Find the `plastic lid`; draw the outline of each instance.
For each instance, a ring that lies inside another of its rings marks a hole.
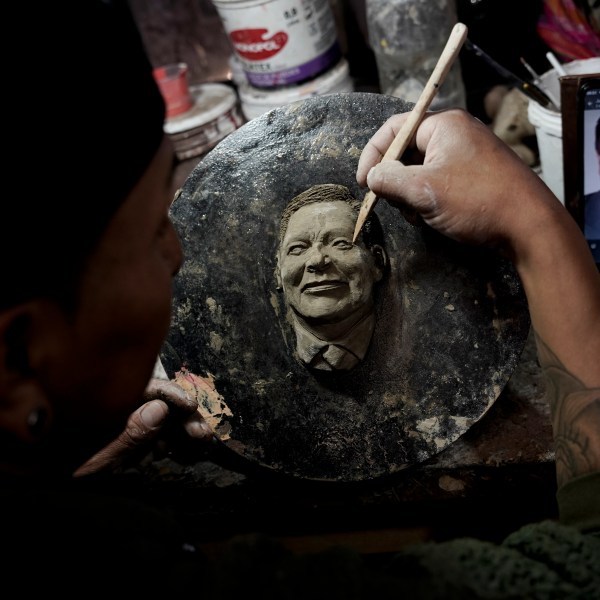
[[[193,86],[189,86],[193,101],[192,109],[175,117],[165,120],[164,131],[169,134],[177,133],[202,126],[213,121],[231,110],[236,104],[238,99],[234,90],[226,84],[208,83]]]

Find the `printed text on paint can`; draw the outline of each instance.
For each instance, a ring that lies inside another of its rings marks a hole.
[[[252,61],[261,60],[265,60],[275,55],[284,47],[288,40],[288,35],[282,31],[275,33],[271,38],[263,39],[267,33],[267,29],[249,29],[245,30],[239,30],[231,32],[230,35],[234,48],[239,55],[244,58]]]
[[[329,0],[213,0],[235,53],[250,85],[260,88],[273,88],[301,83],[319,75],[335,65],[341,56],[333,12]]]

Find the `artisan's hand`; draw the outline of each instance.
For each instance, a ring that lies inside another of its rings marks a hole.
[[[176,383],[160,379],[152,379],[146,389],[144,395],[145,403],[130,415],[125,430],[111,443],[91,458],[74,473],[75,476],[87,475],[117,468],[126,462],[134,460],[149,450],[151,444],[156,441],[168,429],[170,438],[174,433],[187,439],[182,444],[189,448],[193,443],[200,451],[207,448],[213,437],[213,432],[198,411],[198,403]]]
[[[600,387],[600,277],[579,226],[539,177],[482,123],[460,109],[427,114],[417,131],[416,140],[402,158],[404,165],[397,161],[379,162],[408,114],[396,115],[384,124],[363,150],[357,170],[357,183],[368,186],[376,195],[418,213],[426,223],[449,237],[462,242],[502,247],[514,263],[525,291],[538,347],[538,357],[548,379],[548,394],[556,443],[557,480],[560,487],[574,478],[600,469],[600,403],[598,391]]]
[[[361,186],[367,185],[377,196],[417,211],[426,223],[449,237],[463,242],[493,246],[511,244],[540,216],[535,214],[541,204],[546,204],[545,210],[561,209],[560,203],[534,172],[481,122],[462,110],[450,110],[427,114],[419,127],[415,139],[402,158],[403,164],[397,161],[379,162],[409,113],[393,116],[378,130],[363,150],[358,166],[356,177]]]

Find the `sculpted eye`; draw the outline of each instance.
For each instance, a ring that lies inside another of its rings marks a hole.
[[[296,256],[302,254],[306,249],[306,244],[297,243],[289,246],[287,250],[287,255],[292,255]]]
[[[354,246],[351,240],[341,238],[333,241],[332,246],[337,249],[344,250],[350,249]]]

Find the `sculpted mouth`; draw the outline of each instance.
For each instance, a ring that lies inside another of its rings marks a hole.
[[[302,287],[302,292],[312,293],[316,293],[323,292],[339,288],[348,285],[344,282],[339,280],[323,280],[321,281],[316,281],[310,282],[306,284]]]

